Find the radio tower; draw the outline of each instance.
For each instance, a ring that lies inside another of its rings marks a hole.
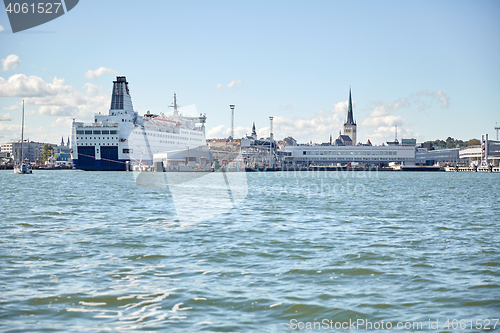
[[[235,105],[233,104],[230,105],[231,113],[231,140],[234,140],[234,111]]]
[[[496,135],[496,139],[498,142],[499,138],[499,133],[500,127],[496,126],[495,125]],[[496,124],[497,126],[497,123]]]

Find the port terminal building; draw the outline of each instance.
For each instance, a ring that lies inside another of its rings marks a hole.
[[[392,162],[397,162],[400,164],[413,165],[415,161],[415,146],[321,146],[286,146],[285,151],[291,154],[285,157],[286,164],[292,164],[300,166],[307,166],[312,164],[317,165],[344,165],[350,163],[360,163],[366,165],[372,165],[385,166]]]
[[[416,148],[415,159],[415,164],[424,166],[441,165],[453,165],[453,166],[466,163],[466,159],[460,158],[459,154],[460,148],[441,149]]]
[[[460,158],[467,161],[466,165],[469,166],[499,166],[500,162],[500,141],[496,140],[489,140],[487,134],[482,135],[481,144],[479,145],[475,145],[460,149],[459,154]]]

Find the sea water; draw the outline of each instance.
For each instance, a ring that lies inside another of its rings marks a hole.
[[[160,174],[155,187],[139,184],[132,172],[34,171],[33,175],[16,175],[11,171],[0,171],[0,330],[6,332],[28,331],[33,332],[163,331],[168,332],[292,332],[308,329],[345,331],[353,329],[353,321],[358,331],[370,331],[383,328],[402,331],[477,332],[478,323],[492,327],[500,313],[500,175],[479,173],[361,172],[300,172],[238,173],[239,182],[232,180],[233,174],[184,175],[194,181],[175,181],[176,175]]]

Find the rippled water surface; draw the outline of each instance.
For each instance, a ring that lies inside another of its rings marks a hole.
[[[297,331],[289,321],[312,322],[325,319],[341,322],[360,319],[377,322],[421,321],[426,329],[428,320],[439,320],[439,331],[456,331],[442,327],[446,319],[475,319],[498,318],[500,311],[500,175],[471,173],[407,173],[403,172],[357,173],[285,173],[247,174],[248,196],[233,208],[212,217],[209,206],[205,207],[208,219],[194,223],[183,223],[178,220],[171,190],[138,187],[131,172],[35,171],[34,175],[15,175],[10,171],[0,171],[1,191],[0,276],[0,327],[1,331],[90,332],[103,331],[234,332]],[[217,198],[206,187],[199,196]]]

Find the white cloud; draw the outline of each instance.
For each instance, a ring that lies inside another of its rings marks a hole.
[[[230,133],[230,129],[228,128],[224,125],[219,125],[211,129],[207,132],[207,138],[223,138],[228,137]]]
[[[0,25],[0,31],[1,33],[4,29],[2,25]]]
[[[225,85],[224,85],[221,83],[217,84],[216,87],[216,88],[221,89],[226,88],[230,88],[242,85],[244,83],[240,80],[232,80],[229,84]]]
[[[102,94],[97,86],[89,83],[85,84],[86,93],[82,93],[74,89],[72,86],[64,84],[64,79],[54,78],[51,83],[45,81],[39,77],[35,76],[26,77],[24,74],[17,74],[12,76],[7,80],[0,77],[0,96],[7,97],[24,97],[26,106],[38,106],[38,113],[42,115],[61,116],[70,116],[83,120],[90,120],[94,113],[101,112],[106,112],[109,106],[109,98],[108,94]],[[21,101],[9,107],[5,107],[6,110],[14,110],[22,108],[22,102]]]
[[[441,105],[442,108],[448,108],[450,103],[450,99],[449,95],[444,93],[440,90],[436,92],[431,92],[427,90],[423,90],[423,91],[416,94],[414,95],[416,96],[415,101],[419,106],[419,110],[421,111],[431,107],[434,100],[437,98],[437,99]],[[426,100],[421,98],[422,97],[430,97],[430,99]]]
[[[60,118],[57,118],[56,120],[51,123],[51,127],[57,127],[70,128],[72,124],[72,120],[71,117],[64,117]]]
[[[401,116],[397,116],[392,114],[397,110],[408,105],[406,99],[401,99],[392,104],[381,102],[378,103],[379,105],[373,109],[361,124],[361,126],[366,127],[392,126],[395,126],[403,123],[405,119]]]
[[[10,124],[5,122],[0,122],[0,133],[5,137],[0,139],[1,140],[0,142],[6,142],[10,139],[20,138],[21,136],[21,125]]]
[[[10,54],[4,59],[2,59],[3,69],[3,71],[5,71],[17,68],[18,67],[20,63],[20,57],[14,54]]]
[[[64,85],[64,79],[53,78],[52,83],[48,83],[39,77],[35,76],[27,76],[23,74],[14,74],[6,80],[0,76],[0,97],[40,97],[50,95],[56,95],[65,92],[73,88]]]
[[[99,67],[98,69],[94,70],[88,70],[85,74],[84,72],[84,76],[90,79],[95,79],[100,76],[104,74],[113,74],[117,75],[120,73],[117,71],[109,68],[103,67]]]
[[[411,137],[419,139],[420,134],[414,132],[409,128],[413,124],[407,123],[406,119],[396,113],[404,109],[409,109],[416,105],[419,111],[424,111],[432,108],[434,102],[438,102],[442,108],[448,108],[450,103],[450,99],[449,95],[444,93],[440,90],[436,92],[432,92],[425,90],[418,93],[409,95],[408,97],[399,99],[392,103],[381,102],[377,102],[375,107],[370,111],[368,115],[361,124],[360,128],[374,128],[368,130],[364,136],[364,141],[369,139],[374,143],[379,142],[392,141],[394,138],[395,126],[398,126],[398,139]]]
[[[343,120],[347,112],[347,101],[345,102],[340,102],[335,104],[333,109],[329,111],[322,110],[317,112],[312,116],[306,118],[300,117],[295,117],[291,119],[280,116],[275,116],[273,124],[274,135],[277,140],[280,140],[287,136],[292,136],[300,142],[310,142],[319,143],[328,142],[331,134],[333,138],[338,138],[338,131],[343,127]],[[269,129],[268,126],[262,136],[269,137]],[[260,130],[258,135],[261,135]]]
[[[12,119],[11,118],[11,117],[10,113],[3,113],[1,114],[0,115],[0,120]]]
[[[369,139],[374,144],[380,144],[387,141],[393,141],[395,136],[395,126],[380,126],[365,136],[364,142]],[[398,140],[401,141],[401,138],[419,138],[420,134],[412,131],[409,127],[399,127],[398,125],[397,134]]]
[[[207,131],[207,138],[226,138],[230,136],[231,130],[230,128],[225,125],[219,125]],[[235,138],[241,138],[245,136],[246,134],[250,134],[251,132],[251,128],[247,127],[237,126],[234,130],[234,134]]]

